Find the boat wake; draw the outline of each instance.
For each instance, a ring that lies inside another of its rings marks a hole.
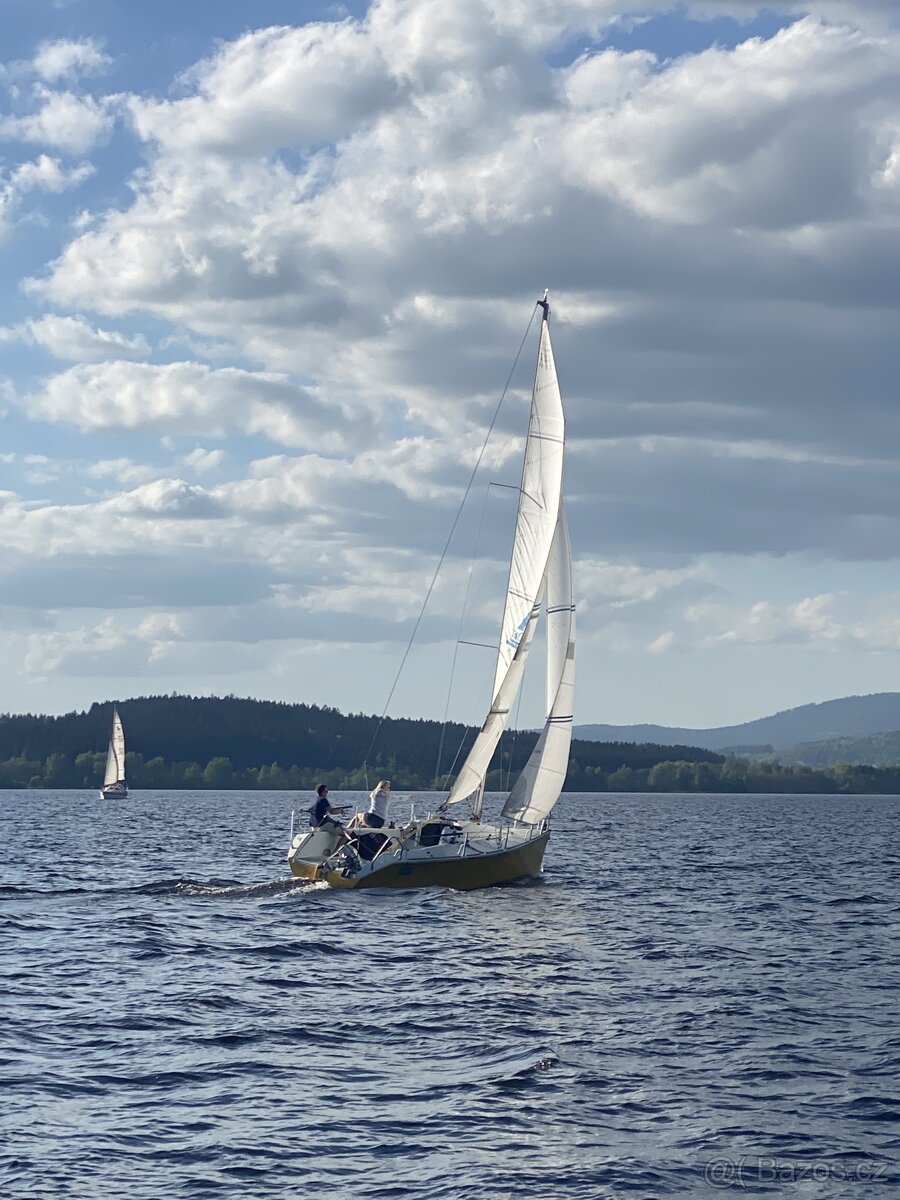
[[[505,1089],[516,1089],[532,1086],[543,1073],[555,1067],[559,1061],[558,1056],[545,1048],[534,1047],[527,1049],[521,1048],[498,1052],[493,1048],[486,1054],[477,1050],[470,1053],[461,1053],[457,1061],[444,1057],[438,1062],[423,1056],[411,1071],[407,1081],[407,1089],[421,1093],[444,1092],[481,1086]]]
[[[0,887],[0,896],[60,896],[89,895],[174,896],[232,898],[251,898],[327,889],[327,883],[293,878],[283,878],[248,885],[234,879],[212,879],[208,880],[177,878],[169,878],[139,885],[124,887],[34,887],[26,885]]]
[[[186,879],[179,880],[165,889],[173,894],[194,897],[233,898],[237,899],[263,897],[328,888],[327,883],[293,878],[285,878],[253,884],[244,884],[239,881],[229,880],[210,880],[206,881]]]

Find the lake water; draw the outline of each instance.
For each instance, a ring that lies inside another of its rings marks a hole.
[[[900,800],[888,797],[564,795],[556,814],[542,878],[479,892],[350,892],[291,882],[284,863],[290,808],[312,802],[286,793],[139,793],[112,805],[84,792],[0,792],[0,1196],[77,1200],[368,1198],[581,1200],[781,1194],[836,1198],[900,1195]]]

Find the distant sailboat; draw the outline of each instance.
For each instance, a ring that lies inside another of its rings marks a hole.
[[[549,303],[545,294],[536,372],[503,617],[501,625],[490,708],[483,725],[444,802],[428,817],[365,834],[369,859],[338,843],[339,833],[323,827],[292,838],[287,860],[294,876],[326,880],[335,888],[443,886],[467,890],[538,874],[549,837],[548,818],[559,797],[567,771],[573,720],[575,649],[575,614],[571,552],[562,497],[565,423],[549,332]],[[486,776],[518,693],[542,604],[547,608],[547,717],[530,758],[509,793],[497,824],[481,821]],[[471,808],[468,817],[450,817],[448,809],[464,802]]]
[[[125,741],[122,723],[117,707],[114,707],[112,725],[103,784],[100,793],[101,798],[107,799],[125,797],[128,791],[125,776]]]

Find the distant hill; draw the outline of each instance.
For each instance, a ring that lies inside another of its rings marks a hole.
[[[835,766],[839,763],[885,767],[900,765],[900,731],[892,731],[855,738],[835,738],[824,741],[802,743],[779,752],[777,756],[779,762],[786,765],[804,765],[819,769]],[[749,757],[760,757],[754,754]]]
[[[740,752],[750,754],[759,753],[769,746],[775,751],[796,746],[800,743],[821,742],[836,738],[854,738],[900,730],[900,693],[881,693],[862,696],[855,696],[797,707],[742,724],[708,729],[677,728],[646,724],[626,726],[596,724],[575,726],[574,736],[580,739],[602,741],[651,742],[660,745],[686,744],[718,751],[740,748]]]

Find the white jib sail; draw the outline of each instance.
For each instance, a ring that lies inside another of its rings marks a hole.
[[[529,645],[534,632],[538,607],[561,501],[565,422],[548,327],[548,309],[545,304],[541,333],[507,589],[490,711],[447,799],[450,804],[464,800],[482,785],[491,759],[505,729],[521,683]]]
[[[103,786],[105,787],[125,779],[125,752],[124,733],[121,720],[117,710],[114,710],[111,738],[109,744]]]
[[[560,796],[568,767],[573,721],[575,666],[575,611],[571,551],[565,515],[561,507],[547,573],[547,685],[548,715],[544,728],[526,765],[513,787],[502,813],[507,818],[535,824],[547,817]]]
[[[485,777],[492,758],[509,718],[509,713],[517,695],[536,627],[539,605],[535,605],[529,623],[484,723],[452,787],[447,802],[453,804],[466,799],[480,787]]]

